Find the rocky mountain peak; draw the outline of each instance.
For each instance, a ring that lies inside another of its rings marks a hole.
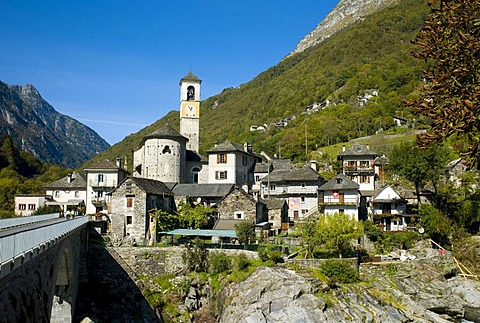
[[[308,48],[313,46],[323,41],[344,28],[359,20],[363,19],[367,16],[376,12],[394,3],[398,2],[398,0],[341,0],[337,5],[314,30],[308,34],[298,43],[296,47],[287,57],[304,51]]]
[[[23,98],[38,99],[42,99],[42,98],[39,92],[34,86],[30,84],[27,84],[22,86],[18,85],[9,85],[10,89],[18,94]]]

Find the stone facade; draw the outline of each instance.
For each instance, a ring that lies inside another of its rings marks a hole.
[[[235,188],[222,200],[216,204],[218,214],[220,219],[244,219],[255,220],[257,223],[266,221],[266,214],[264,210],[265,205],[256,201],[253,197],[241,189]]]
[[[175,209],[175,205],[172,192],[161,182],[153,180],[134,178],[128,178],[116,189],[112,193],[111,237],[115,241],[119,241],[127,237],[131,242],[142,244],[148,244],[155,236],[154,219],[150,217],[149,212],[154,209],[162,210],[172,214]]]

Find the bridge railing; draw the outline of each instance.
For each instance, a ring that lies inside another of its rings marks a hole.
[[[4,276],[27,261],[43,252],[61,240],[74,230],[84,225],[89,221],[89,217],[85,216],[81,216],[70,220],[38,228],[23,231],[18,233],[0,238],[0,278]]]
[[[55,214],[49,214],[39,215],[20,217],[1,219],[0,220],[0,229],[29,224],[31,223],[40,222],[52,219],[59,218],[59,214],[57,213],[53,213]]]

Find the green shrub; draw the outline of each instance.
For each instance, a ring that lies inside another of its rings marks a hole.
[[[243,270],[247,269],[250,264],[250,260],[248,258],[244,253],[240,253],[240,254],[235,255],[232,257],[232,261],[233,269],[242,270]]]
[[[187,246],[185,250],[182,255],[182,259],[186,267],[187,271],[192,272],[200,272],[205,271],[206,267],[207,251],[204,247],[200,242],[201,241],[196,241],[196,246],[194,247]]]
[[[269,260],[275,263],[283,262],[283,257],[282,253],[277,246],[261,246],[263,247],[259,247],[257,251],[258,253],[259,258],[264,262],[269,261]]]
[[[230,267],[230,262],[231,262],[228,255],[222,252],[210,252],[207,259],[208,267],[208,273],[214,275],[222,273],[228,271]]]
[[[344,283],[354,283],[360,281],[359,276],[357,271],[350,266],[347,262],[339,260],[334,259],[330,259],[323,262],[320,266],[320,271],[332,280],[337,282]]]

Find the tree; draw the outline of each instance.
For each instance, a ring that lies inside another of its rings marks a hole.
[[[317,220],[314,216],[309,216],[300,223],[298,227],[297,232],[302,239],[304,245],[306,249],[305,257],[314,257],[314,254],[313,254],[315,247],[319,246],[323,243],[321,237],[317,229]]]
[[[389,162],[388,166],[393,172],[406,178],[406,179],[414,184],[418,202],[420,199],[420,190],[428,183],[430,183],[434,189],[435,194],[437,194],[440,176],[441,171],[449,157],[449,152],[444,146],[439,144],[431,145],[426,149],[420,149],[413,143],[405,142],[393,148],[393,149],[389,157]]]
[[[469,160],[471,166],[480,167],[480,11],[480,0],[440,0],[440,6],[432,10],[424,26],[415,40],[414,44],[421,46],[421,50],[413,53],[413,56],[431,63],[429,70],[424,71],[425,81],[419,97],[406,103],[407,106],[415,108],[419,116],[425,116],[432,121],[432,125],[428,132],[419,137],[420,146],[425,147],[434,142],[438,142],[445,138],[455,135],[467,141],[468,147],[463,151],[463,155]],[[428,0],[430,6],[439,0]]]
[[[340,259],[344,253],[352,248],[351,241],[355,239],[359,239],[363,234],[363,224],[360,222],[343,213],[333,213],[335,214],[321,215],[317,223],[317,231],[320,236],[323,237],[326,246],[337,250]]]
[[[436,242],[443,245],[448,242],[448,236],[452,231],[452,227],[451,222],[441,211],[437,209],[433,206],[429,204],[422,204],[419,209],[419,214],[421,218],[421,224],[427,234]]]
[[[244,244],[246,249],[246,245],[251,242],[250,241],[255,239],[256,235],[255,234],[255,228],[254,223],[250,220],[244,220],[234,225],[236,226],[235,227],[236,234],[240,242]]]
[[[180,203],[179,208],[177,212],[181,227],[188,228],[199,229],[206,226],[212,213],[212,209],[208,207],[202,205],[198,205],[194,206],[191,203],[187,202],[185,203]]]

